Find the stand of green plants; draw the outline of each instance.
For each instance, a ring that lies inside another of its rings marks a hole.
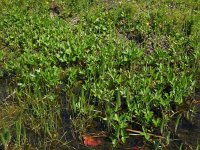
[[[18,147],[27,147],[31,145],[40,148],[48,147],[54,144],[63,147],[70,146],[65,135],[75,134],[77,139],[82,134],[95,128],[94,120],[104,125],[104,130],[114,146],[125,143],[130,134],[126,129],[134,129],[140,131],[139,134],[143,135],[144,140],[158,147],[166,148],[173,139],[174,130],[177,129],[179,121],[190,108],[185,108],[184,112],[178,110],[183,106],[188,105],[193,97],[199,72],[200,48],[200,19],[199,2],[194,0],[187,1],[177,0],[172,2],[167,0],[159,1],[154,0],[148,1],[110,1],[106,2],[99,0],[66,0],[50,1],[42,0],[38,1],[24,0],[4,0],[0,5],[1,12],[0,17],[0,79],[10,78],[10,93],[15,92],[7,101],[1,101],[0,133],[2,145],[9,144]],[[71,131],[66,131],[62,124],[69,124]],[[173,129],[168,123],[177,122]],[[158,138],[150,135],[158,135],[165,138]],[[7,111],[15,111],[15,115],[11,114]]]

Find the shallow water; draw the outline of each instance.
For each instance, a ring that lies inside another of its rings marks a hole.
[[[194,115],[192,122],[188,121],[189,120],[184,119],[181,121],[177,131],[177,136],[176,139],[178,140],[173,142],[173,149],[179,149],[179,147],[181,143],[185,143],[184,145],[184,149],[192,150],[197,148],[197,147],[200,142],[200,90],[199,88],[196,92],[195,98],[193,98],[197,101],[192,105],[194,105],[196,109],[196,113]],[[101,150],[106,150],[104,149],[111,150],[116,148],[113,148],[111,142],[108,142],[108,140],[102,138],[102,143],[101,145],[94,148],[87,147],[82,144],[80,144],[81,142],[74,139],[72,135],[69,131],[71,128],[69,114],[69,112],[66,112],[63,108],[62,116],[68,116],[67,118],[65,117],[63,121],[64,122],[63,126],[68,133],[65,138],[67,140],[71,141],[70,145],[76,149],[88,150],[92,149]],[[1,78],[0,83],[0,103],[5,102],[8,98],[9,97],[8,90],[8,80],[2,80]],[[131,137],[123,147],[117,148],[120,149],[133,149],[134,146],[142,146],[141,142],[142,138]],[[63,100],[66,100],[66,95],[61,95],[62,104],[66,109],[66,102]],[[150,148],[146,148],[144,149],[148,149]]]
[[[187,144],[188,149],[197,149],[197,146],[200,145],[200,87],[198,90],[197,88],[194,99],[195,104],[194,102],[193,106],[195,107],[195,112],[192,118],[192,121],[190,122],[186,120],[182,120],[178,129],[178,136],[181,140]],[[198,150],[200,148],[199,146]]]

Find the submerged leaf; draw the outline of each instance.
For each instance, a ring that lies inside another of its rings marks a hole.
[[[134,145],[133,150],[139,150],[141,149],[137,146],[135,146]]]
[[[87,146],[95,147],[101,144],[102,142],[102,141],[93,137],[89,135],[84,135],[83,140],[84,138],[84,145]]]

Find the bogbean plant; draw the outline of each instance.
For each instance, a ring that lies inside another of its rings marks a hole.
[[[112,142],[116,146],[120,143],[125,143],[129,135],[127,129],[135,129],[141,132],[145,140],[154,143],[150,135],[157,134],[167,138],[156,140],[163,146],[167,145],[171,138],[172,132],[168,124],[174,120],[174,116],[183,115],[178,112],[179,107],[186,103],[188,98],[194,91],[199,61],[198,41],[199,35],[195,32],[199,32],[199,10],[192,11],[194,5],[188,2],[189,11],[182,10],[186,4],[172,10],[168,1],[162,4],[156,1],[150,3],[142,2],[113,2],[112,8],[103,7],[101,2],[95,2],[70,0],[68,4],[61,0],[53,4],[59,6],[61,12],[69,11],[81,13],[79,23],[71,26],[70,21],[74,16],[69,14],[68,18],[63,18],[62,13],[52,18],[49,13],[50,2],[40,1],[43,7],[29,1],[19,1],[6,5],[9,10],[4,9],[0,17],[0,37],[4,52],[1,52],[1,63],[6,73],[0,76],[11,76],[16,84],[16,93],[14,99],[20,107],[20,111],[18,121],[14,120],[15,124],[8,127],[13,131],[15,142],[19,146],[31,143],[29,135],[33,134],[40,140],[35,146],[44,146],[48,140],[55,140],[65,142],[63,138],[66,132],[62,125],[65,117],[71,118],[70,124],[72,132],[82,134],[95,127],[94,121],[98,120],[99,124],[103,124]],[[14,4],[19,2],[25,4],[17,8]],[[84,14],[83,6],[88,6]],[[65,10],[65,3],[70,5]],[[61,97],[62,93],[65,93],[65,98]],[[184,19],[176,18],[183,15]],[[67,109],[67,114],[61,113]]]

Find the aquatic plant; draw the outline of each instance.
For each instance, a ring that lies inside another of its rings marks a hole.
[[[173,135],[177,129],[180,121],[184,116],[186,111],[180,111],[182,106],[190,103],[197,86],[196,82],[198,78],[200,60],[199,43],[199,8],[195,5],[199,2],[193,1],[172,3],[166,0],[162,3],[158,1],[148,1],[134,2],[125,0],[120,3],[82,0],[73,0],[48,2],[44,0],[35,2],[19,0],[12,2],[5,0],[5,6],[0,17],[0,60],[0,77],[4,78],[9,76],[11,80],[10,86],[15,88],[15,93],[7,103],[18,105],[20,113],[18,117],[12,120],[9,126],[9,130],[13,136],[16,147],[22,147],[29,143],[41,148],[46,148],[53,145],[48,142],[65,147],[70,146],[68,137],[85,138],[81,136],[91,131],[99,132],[103,131],[115,147],[125,143],[130,136],[140,135],[143,140],[157,147],[166,147],[173,139]],[[57,10],[56,16],[51,16],[53,5]],[[88,139],[99,145],[95,138]],[[78,18],[77,22],[73,22],[74,18]],[[175,124],[174,128],[169,124]],[[34,140],[30,138],[34,134]]]

